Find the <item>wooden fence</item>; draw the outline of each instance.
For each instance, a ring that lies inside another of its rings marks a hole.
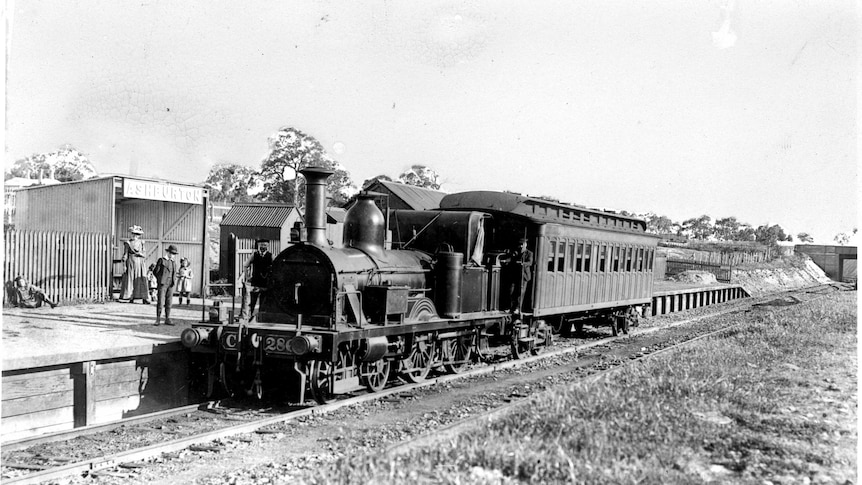
[[[772,256],[770,248],[765,248],[761,250],[741,251],[737,250],[733,251],[719,251],[709,250],[702,248],[696,248],[680,246],[675,246],[662,243],[660,247],[677,248],[679,250],[669,249],[673,253],[668,259],[685,260],[698,263],[735,266],[745,264],[764,262],[770,260]]]
[[[51,297],[61,300],[104,300],[108,298],[112,283],[111,266],[112,248],[110,235],[95,233],[82,233],[43,231],[21,231],[9,230],[4,232],[4,285],[9,285],[16,276],[21,275],[44,290]],[[4,301],[9,297],[4,291]]]

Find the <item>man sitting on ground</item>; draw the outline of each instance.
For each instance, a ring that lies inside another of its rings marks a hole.
[[[22,276],[15,277],[15,289],[17,300],[17,306],[23,308],[38,308],[42,306],[43,302],[48,304],[52,308],[57,306],[58,302],[52,301],[48,298],[43,289],[31,284]]]

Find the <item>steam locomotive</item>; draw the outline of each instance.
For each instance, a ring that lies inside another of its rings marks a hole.
[[[257,317],[253,323],[201,323],[184,330],[181,340],[205,366],[209,392],[219,383],[229,392],[263,396],[264,390],[289,381],[303,403],[307,390],[318,403],[327,403],[339,395],[364,388],[372,392],[381,390],[393,376],[409,382],[421,382],[436,368],[457,374],[492,345],[508,344],[514,358],[537,353],[552,342],[552,333],[573,328],[580,331],[587,319],[608,321],[614,334],[625,332],[651,300],[656,238],[647,234],[644,220],[507,192],[476,191],[446,195],[436,211],[389,211],[388,219],[374,202],[375,194],[361,193],[345,216],[344,247],[333,247],[325,237],[325,184],[332,171],[310,167],[301,172],[307,181],[306,215],[307,239],[284,250],[275,258]],[[533,273],[518,311],[511,311],[510,289],[518,276],[507,270],[506,256],[522,237],[535,256]],[[387,247],[387,232],[392,234],[391,248]]]

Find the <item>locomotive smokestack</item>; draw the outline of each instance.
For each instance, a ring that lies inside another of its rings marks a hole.
[[[326,198],[326,189],[325,191],[326,180],[335,172],[321,167],[309,167],[299,172],[306,178],[306,207],[305,220],[307,231],[307,239],[309,243],[319,246],[327,246],[328,242],[325,235],[326,225],[326,216],[325,212]]]

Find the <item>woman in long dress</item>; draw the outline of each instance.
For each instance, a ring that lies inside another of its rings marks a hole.
[[[150,304],[148,287],[147,272],[145,264],[146,256],[144,245],[142,238],[143,231],[140,226],[135,225],[128,228],[133,237],[124,243],[124,254],[122,258],[126,268],[122,281],[120,300],[127,300],[131,303],[136,299],[142,299],[143,303]]]

